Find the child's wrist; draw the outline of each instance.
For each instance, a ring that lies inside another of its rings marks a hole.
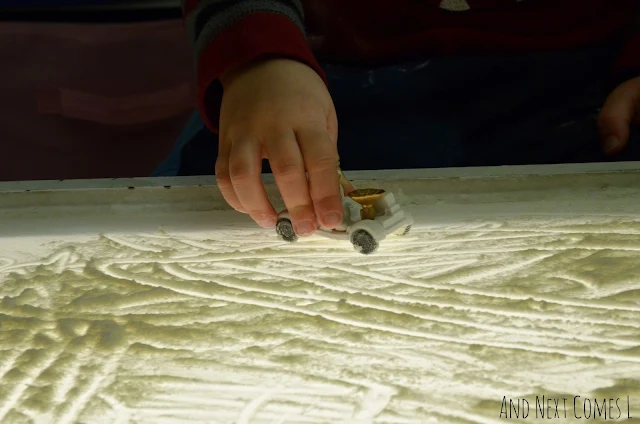
[[[262,66],[273,63],[286,63],[299,64],[308,66],[302,62],[296,61],[295,59],[291,59],[282,57],[272,57],[270,58],[264,58],[253,61],[243,66],[237,67],[224,72],[219,78],[220,83],[222,84],[223,88],[228,87],[235,80],[237,76],[245,72],[256,68]]]

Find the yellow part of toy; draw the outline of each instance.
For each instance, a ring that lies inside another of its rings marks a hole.
[[[372,220],[376,218],[376,212],[374,206],[375,202],[380,199],[385,192],[383,189],[373,189],[358,189],[354,190],[347,194],[351,198],[362,206],[361,213],[361,219],[370,219]]]

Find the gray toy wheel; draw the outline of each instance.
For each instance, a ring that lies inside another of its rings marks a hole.
[[[408,225],[401,234],[402,236],[407,235],[410,231],[412,227],[412,225]]]
[[[277,220],[276,228],[276,232],[284,241],[289,242],[294,242],[298,240],[298,237],[294,230],[292,223],[289,219],[285,218],[281,218]]]
[[[356,250],[361,253],[366,255],[374,252],[379,248],[379,244],[372,235],[368,232],[364,230],[357,230],[351,234],[351,242]]]

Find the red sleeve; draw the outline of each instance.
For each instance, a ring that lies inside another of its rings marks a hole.
[[[619,84],[636,77],[640,77],[640,32],[638,32],[629,40],[615,65],[615,81]]]
[[[303,33],[296,24],[286,17],[273,13],[261,12],[247,15],[223,31],[210,42],[197,60],[197,74],[199,90],[198,99],[198,106],[205,123],[212,131],[219,132],[219,119],[222,96],[222,87],[219,81],[220,76],[226,72],[249,64],[254,61],[270,57],[289,58],[305,63],[316,71],[326,83],[326,76],[314,56]]]

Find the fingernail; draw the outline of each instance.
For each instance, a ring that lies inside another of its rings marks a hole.
[[[276,223],[275,220],[271,219],[266,219],[258,221],[258,225],[262,227],[267,229],[275,227]]]
[[[301,236],[308,235],[312,234],[314,230],[314,226],[312,222],[310,221],[304,221],[300,223],[299,223],[295,226],[295,230],[296,234]]]
[[[253,218],[258,225],[263,228],[271,228],[275,227],[276,223],[276,217],[269,214],[255,214],[254,213]]]
[[[339,213],[337,213],[333,212],[328,214],[324,217],[324,221],[326,225],[331,226],[338,226],[341,222],[341,217]]]
[[[618,138],[614,136],[610,136],[606,139],[605,144],[605,149],[607,152],[611,152],[617,149],[620,143]]]

